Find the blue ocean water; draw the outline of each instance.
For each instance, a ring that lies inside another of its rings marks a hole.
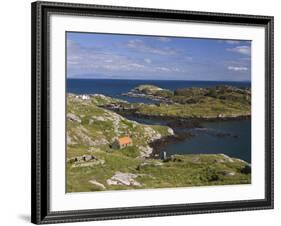
[[[146,103],[155,102],[144,98],[134,98],[121,95],[127,92],[139,85],[144,84],[150,84],[158,86],[162,88],[173,90],[178,88],[195,87],[208,87],[218,85],[229,85],[237,87],[250,87],[250,82],[234,82],[212,81],[189,81],[167,80],[133,80],[95,79],[67,79],[67,92],[78,94],[92,94],[96,93],[103,94],[108,96],[122,99],[126,100],[130,102],[141,102]]]
[[[235,157],[243,160],[251,164],[251,121],[249,118],[244,120],[235,120],[217,121],[213,121],[201,123],[202,128],[184,129],[195,135],[189,139],[184,140],[177,143],[172,143],[166,146],[162,151],[166,152],[168,156],[175,154],[215,154],[222,153],[227,155],[231,157]],[[154,125],[167,125],[167,122],[158,119],[154,119],[140,118],[133,116],[127,118],[143,124]],[[217,136],[218,133],[224,134],[228,134],[231,136]],[[178,130],[174,127],[174,131]]]
[[[229,121],[221,121],[201,123],[204,129],[198,128],[193,129],[192,134],[193,132],[195,136],[182,142],[171,144],[165,147],[162,151],[166,151],[169,155],[176,154],[207,154],[222,153],[227,155],[231,157],[235,157],[246,161],[251,164],[251,120],[231,120]],[[228,133],[233,136],[220,137],[216,135],[218,133]]]
[[[203,123],[204,129],[199,128],[195,128],[190,131],[196,135],[190,139],[168,145],[161,151],[166,151],[168,155],[175,154],[213,154],[222,153],[232,157],[240,158],[250,163],[251,161],[251,120],[234,120],[232,121],[220,121]],[[150,84],[172,90],[179,88],[192,87],[209,87],[219,85],[229,85],[242,88],[251,86],[250,82],[233,82],[211,81],[185,81],[141,80],[122,80],[100,79],[67,79],[67,92],[78,94],[93,94],[97,93],[126,100],[130,102],[136,102],[151,103],[151,100],[143,98],[134,98],[121,95],[127,92],[139,85],[144,84]],[[132,117],[128,119],[137,121],[141,123],[150,124],[165,124],[165,122],[158,120],[136,118]],[[231,133],[233,136],[220,137],[215,135],[222,132],[223,133]]]

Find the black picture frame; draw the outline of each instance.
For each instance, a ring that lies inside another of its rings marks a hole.
[[[163,216],[187,214],[207,213],[233,211],[269,209],[273,208],[273,106],[273,25],[274,17],[268,16],[246,15],[204,12],[184,11],[160,9],[136,8],[96,5],[48,2],[33,2],[32,7],[32,187],[32,198],[31,221],[37,224],[100,220],[127,218]],[[264,27],[266,32],[265,43],[266,50],[265,55],[265,129],[265,199],[191,204],[181,204],[150,206],[118,208],[102,209],[73,210],[69,211],[55,212],[50,211],[50,183],[49,166],[50,162],[49,155],[50,142],[49,133],[50,128],[49,115],[50,108],[49,97],[50,88],[49,79],[49,45],[48,41],[49,37],[49,16],[52,14],[63,14],[97,16],[109,17],[134,18],[149,20],[170,20],[182,22],[211,23],[215,23],[233,25],[260,26]]]

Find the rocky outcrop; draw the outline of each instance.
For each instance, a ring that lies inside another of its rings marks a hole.
[[[140,187],[143,185],[134,179],[138,177],[138,175],[130,173],[124,173],[117,171],[111,178],[106,180],[107,184],[110,185],[117,185],[132,186],[136,186]]]
[[[71,163],[73,168],[78,167],[86,167],[88,166],[104,164],[106,162],[102,159],[100,159],[93,155],[81,155],[83,156],[78,156],[71,158],[66,161],[69,163]]]
[[[153,151],[153,150],[154,149],[149,146],[143,147],[145,146],[142,146],[138,147],[140,151],[140,155],[137,157],[140,159],[146,158],[150,157]]]
[[[68,120],[76,122],[81,123],[81,121],[80,117],[79,117],[76,115],[72,113],[67,113],[67,118]]]
[[[92,148],[100,148],[104,149],[106,147],[110,148],[113,142],[118,138],[124,136],[132,136],[133,141],[133,145],[135,144],[134,140],[138,140],[135,147],[139,150],[139,158],[145,158],[150,157],[152,150],[148,143],[162,138],[163,137],[169,135],[174,135],[174,131],[170,128],[166,126],[157,126],[142,124],[132,120],[130,120],[111,110],[101,107],[96,103],[110,103],[110,101],[116,101],[113,103],[119,103],[117,100],[100,94],[96,94],[92,95],[89,95],[91,99],[85,102],[77,102],[77,97],[70,95],[68,101],[68,105],[71,106],[71,111],[67,115],[69,122],[67,125],[67,145],[79,145],[88,146],[88,149]],[[79,101],[82,98],[78,98]]]
[[[103,190],[107,189],[106,188],[103,184],[98,182],[99,181],[93,180],[91,180],[88,182],[94,185]]]
[[[70,136],[68,132],[67,133],[67,145],[72,145],[76,144],[75,141],[74,143]]]
[[[174,130],[171,128],[169,128],[168,131],[169,135],[173,136],[174,134],[175,136]]]

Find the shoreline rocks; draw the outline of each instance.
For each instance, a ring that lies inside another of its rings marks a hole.
[[[225,121],[240,120],[251,119],[251,114],[239,115],[233,115],[207,116],[203,116],[181,117],[177,116],[155,115],[151,115],[143,114],[136,112],[136,109],[125,109],[121,107],[120,108],[110,109],[108,110],[111,110],[123,116],[124,117],[128,116],[144,118],[145,119],[157,120],[168,121],[167,125],[171,127],[186,127],[190,128],[199,127],[200,123],[205,122]]]
[[[152,158],[159,158],[159,154],[160,154],[164,147],[170,144],[175,143],[182,141],[186,139],[189,139],[194,136],[194,135],[188,132],[182,132],[180,133],[178,132],[174,134],[176,135],[167,136],[157,140],[150,142],[149,145],[153,149],[150,156]]]

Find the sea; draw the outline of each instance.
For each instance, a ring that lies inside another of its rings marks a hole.
[[[244,120],[232,120],[222,121],[206,122],[202,123],[203,128],[193,128],[191,132],[196,136],[189,139],[175,143],[170,144],[162,149],[168,154],[166,155],[179,154],[215,154],[222,153],[232,157],[239,158],[251,164],[251,119],[246,119]],[[67,92],[78,94],[103,94],[111,97],[125,100],[132,103],[136,103],[140,102],[145,103],[154,103],[155,101],[144,98],[129,97],[121,94],[126,93],[138,85],[147,84],[155,85],[165,89],[175,90],[179,88],[196,87],[204,88],[219,85],[228,85],[240,88],[246,88],[251,86],[251,82],[239,82],[217,81],[189,81],[167,80],[125,80],[103,79],[67,79]],[[165,122],[158,120],[135,118],[130,118],[130,119],[147,124],[160,124],[164,126]],[[222,133],[233,134],[230,136],[226,136],[220,137],[215,134]]]
[[[139,98],[129,97],[121,94],[126,93],[132,89],[139,85],[145,84],[149,84],[157,86],[166,89],[175,90],[179,88],[194,87],[209,87],[219,85],[227,85],[244,88],[245,87],[250,87],[250,82],[237,82],[215,81],[190,81],[168,80],[137,80],[97,79],[67,79],[67,92],[78,94],[92,94],[97,93],[106,95],[115,98],[123,99],[132,103],[140,102],[147,103],[154,103],[155,101],[145,98]]]

